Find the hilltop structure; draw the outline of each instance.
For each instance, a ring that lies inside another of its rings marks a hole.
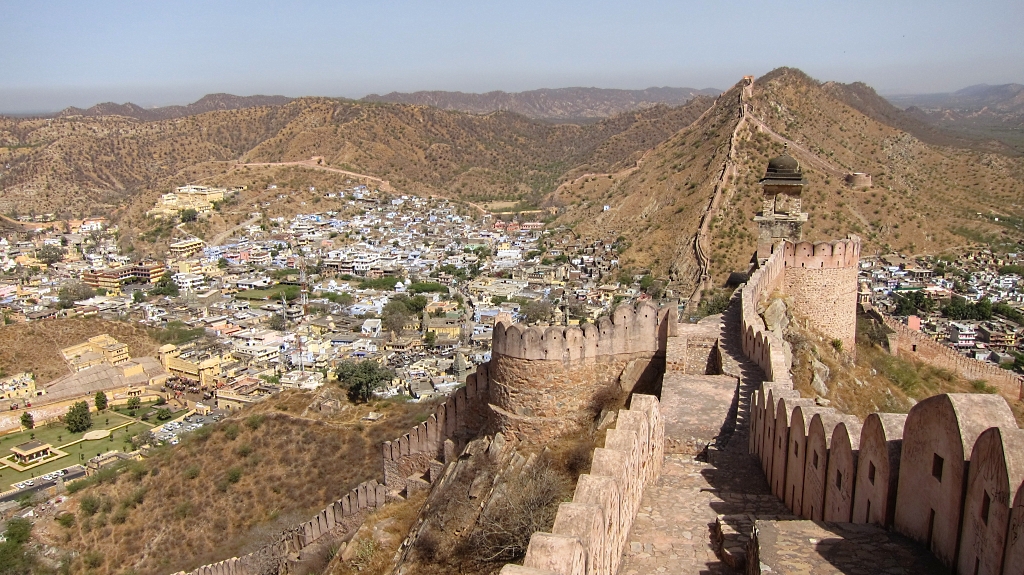
[[[786,153],[769,161],[765,176],[760,180],[763,190],[762,210],[753,220],[758,223],[759,232],[756,259],[759,264],[763,264],[770,256],[773,246],[780,240],[799,242],[802,238],[802,227],[808,218],[808,213],[802,212],[801,195],[808,181],[804,178],[799,162]]]

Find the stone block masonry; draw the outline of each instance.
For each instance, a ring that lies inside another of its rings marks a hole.
[[[625,544],[646,487],[656,482],[661,472],[661,465],[664,455],[664,426],[659,402],[655,396],[635,394],[629,409],[619,411],[615,429],[608,430],[604,448],[595,449],[590,474],[580,475],[572,502],[560,504],[551,533],[536,532],[532,536],[522,565],[505,565],[501,571],[501,575],[612,575],[617,573]]]
[[[499,323],[494,330],[489,389],[493,429],[513,439],[527,438],[535,442],[541,442],[578,429],[599,413],[609,399],[623,394],[652,391],[663,371],[669,326],[676,321],[673,308],[656,308],[647,301],[634,308],[628,305],[618,306],[611,316],[581,327],[526,327]]]
[[[985,394],[943,394],[920,401],[908,414],[872,414],[862,427],[856,419],[812,406],[812,402],[796,396],[777,334],[767,331],[756,307],[779,288],[795,299],[795,308],[813,322],[819,331],[843,340],[846,349],[845,330],[855,330],[855,315],[835,306],[837,299],[855,301],[857,244],[835,242],[829,250],[820,245],[782,244],[740,290],[743,353],[760,366],[769,378],[752,396],[748,451],[759,459],[774,492],[797,514],[807,518],[875,524],[890,528],[926,546],[941,563],[962,573],[1017,573],[1024,567],[1024,445],[1024,431],[1019,430],[1004,397]],[[939,345],[895,322],[885,321],[896,332],[901,348],[910,341],[915,353]],[[965,360],[954,365],[977,375],[984,372]],[[1019,381],[1008,388],[1019,395]],[[947,352],[935,351],[935,357],[941,360]],[[755,528],[752,546],[758,546]]]

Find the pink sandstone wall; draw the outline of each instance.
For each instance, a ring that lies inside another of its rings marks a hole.
[[[772,491],[803,516],[831,521],[869,522],[891,527],[929,546],[939,559],[963,573],[1016,573],[1024,570],[1024,433],[1018,429],[1004,398],[985,394],[946,394],[921,401],[908,414],[872,414],[862,426],[857,419],[818,409],[794,391],[777,336],[767,331],[757,309],[775,290],[794,298],[796,311],[813,321],[818,330],[843,340],[844,349],[854,349],[857,262],[860,243],[855,239],[827,244],[781,244],[741,290],[740,305],[744,355],[759,365],[767,378],[751,397],[749,452],[759,459]],[[1011,399],[1021,396],[1021,380],[1005,371],[960,357],[889,319],[886,323],[897,332],[899,353],[917,353],[920,358],[951,367],[972,378],[985,378]]]
[[[982,379],[997,389],[999,393],[1010,400],[1024,399],[1024,377],[989,363],[966,357],[952,349],[933,340],[919,331],[911,329],[894,318],[876,313],[874,317],[881,318],[885,325],[895,332],[895,349],[890,350],[893,354],[913,359],[955,371],[968,379]]]
[[[608,430],[605,447],[595,449],[591,472],[580,476],[572,502],[560,504],[551,533],[533,533],[522,565],[505,565],[501,571],[501,575],[612,575],[617,573],[624,546],[641,501],[645,487],[657,481],[664,453],[664,429],[659,402],[655,396],[635,394],[629,409],[619,411],[616,427]]]
[[[646,301],[635,308],[625,305],[616,308],[611,317],[583,327],[526,327],[499,323],[494,330],[490,368],[490,401],[494,428],[512,439],[529,437],[535,441],[549,439],[579,428],[599,413],[607,397],[629,392],[650,390],[663,370],[669,324],[676,320],[670,308],[658,308]]]

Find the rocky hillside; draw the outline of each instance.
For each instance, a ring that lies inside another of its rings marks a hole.
[[[991,85],[980,84],[951,93],[893,96],[888,99],[895,105],[906,109],[906,113],[927,124],[977,140],[993,139],[1011,147],[1019,153],[1024,153],[1024,86],[1017,84]]]
[[[642,90],[625,90],[572,87],[557,89],[543,89],[512,93],[496,91],[481,94],[444,91],[422,91],[410,93],[393,92],[385,95],[372,94],[364,97],[363,101],[413,104],[430,106],[442,109],[484,114],[499,111],[510,111],[530,118],[561,121],[572,121],[610,117],[623,113],[642,109],[661,104],[676,106],[684,104],[698,96],[717,96],[721,91],[713,89],[653,87]]]
[[[809,240],[822,240],[857,233],[865,239],[865,254],[896,249],[911,253],[934,252],[974,242],[1014,243],[1024,235],[1019,189],[1024,179],[1024,161],[1011,155],[930,144],[848,104],[837,86],[819,83],[797,70],[784,68],[757,79],[740,105],[742,87],[738,84],[719,97],[713,107],[696,122],[646,153],[638,169],[588,177],[560,187],[551,200],[567,208],[560,221],[583,238],[622,240],[621,264],[638,269],[649,268],[691,289],[701,270],[693,248],[693,236],[727,165],[731,175],[720,189],[721,208],[712,212],[707,246],[714,283],[723,283],[730,272],[746,270],[758,231],[752,219],[761,206],[759,181],[769,158],[782,153],[786,144],[802,164],[809,182],[803,206],[811,215],[804,233]],[[855,171],[873,174],[873,189],[856,191],[844,183],[843,175]]]
[[[211,112],[170,120],[145,122],[121,116],[0,119],[0,212],[41,213],[56,212],[68,215],[110,214],[144,193],[144,201],[199,174],[210,176],[229,170],[233,162],[287,162],[323,157],[324,165],[382,177],[408,193],[442,193],[473,200],[496,198],[536,201],[553,189],[566,172],[580,165],[599,170],[636,160],[640,153],[692,122],[712,103],[701,97],[682,107],[657,106],[588,125],[552,125],[505,111],[481,116],[411,105],[366,103],[306,97],[284,105]]]

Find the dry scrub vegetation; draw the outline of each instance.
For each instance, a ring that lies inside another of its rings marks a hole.
[[[77,516],[69,528],[49,523],[39,535],[48,543],[80,554],[71,564],[71,573],[120,573],[130,569],[140,574],[162,574],[188,569],[253,551],[275,540],[279,532],[307,519],[329,502],[337,500],[362,481],[380,478],[379,444],[403,433],[420,421],[433,409],[433,405],[385,402],[343,410],[336,418],[317,419],[300,416],[313,397],[309,392],[289,391],[218,423],[188,434],[179,446],[157,448],[147,460],[132,463],[98,483],[74,494],[66,507]],[[357,415],[371,409],[385,413],[383,421],[361,424]]]
[[[593,450],[603,439],[603,433],[587,432],[559,438],[532,452],[520,452],[527,462],[500,463],[484,453],[476,453],[444,483],[435,488],[421,514],[422,523],[415,532],[412,545],[402,562],[403,572],[427,575],[441,575],[451,573],[486,575],[497,573],[505,563],[522,561],[532,533],[551,530],[559,503],[571,501],[578,476],[589,471]]]
[[[978,380],[968,380],[951,370],[891,355],[883,348],[884,332],[881,327],[862,316],[858,322],[858,343],[856,360],[852,362],[835,349],[826,338],[806,327],[806,323],[798,318],[786,328],[786,339],[793,347],[793,376],[795,388],[805,397],[822,396],[812,385],[815,361],[827,367],[824,379],[828,392],[824,395],[838,411],[855,415],[862,419],[873,412],[906,413],[918,400],[944,393],[996,393],[995,389]],[[1024,421],[1024,412],[1015,398],[1008,398],[1019,425]]]
[[[0,327],[0,369],[5,374],[27,371],[35,374],[37,384],[44,384],[70,372],[60,353],[62,348],[81,343],[91,337],[105,333],[128,345],[132,357],[155,355],[159,345],[151,336],[147,328],[127,322],[107,321],[96,318],[69,318],[7,325]]]

